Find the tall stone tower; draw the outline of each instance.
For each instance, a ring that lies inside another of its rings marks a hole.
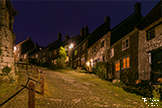
[[[11,3],[11,1],[5,0],[0,0],[0,72],[2,72],[2,69],[6,66],[11,67],[12,69],[11,74],[15,75],[14,59],[14,53],[13,51],[15,43],[15,35],[13,31],[13,25],[14,17],[17,13],[15,9],[13,7]]]

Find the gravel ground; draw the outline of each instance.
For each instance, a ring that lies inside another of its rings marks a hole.
[[[141,107],[146,108],[146,103],[144,103],[141,96],[139,96],[125,92],[124,90],[115,86],[111,83],[108,81],[102,80],[93,74],[81,73],[73,71],[53,71],[49,69],[40,67],[43,71],[45,79],[45,94],[43,95],[40,94],[40,85],[36,86],[35,101],[36,105],[34,106],[37,108],[143,108]],[[27,90],[28,83],[27,85],[28,81],[33,81],[35,84],[39,79],[35,77],[33,73],[25,71],[26,70],[21,70],[23,76],[23,80],[18,84],[18,86],[8,93],[4,97],[0,99],[0,104],[2,108],[28,108],[28,88]],[[10,101],[4,102],[7,100],[15,94],[16,93],[17,93],[14,97],[9,100]],[[21,91],[18,93],[16,92]],[[149,102],[147,105],[150,104]],[[3,105],[1,104],[4,103]]]

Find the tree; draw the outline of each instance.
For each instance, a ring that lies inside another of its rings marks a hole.
[[[64,60],[65,61],[66,61],[67,55],[64,48],[61,46],[59,52],[59,58]]]
[[[67,56],[67,55],[64,48],[61,46],[59,52],[59,56],[57,60],[57,67],[60,68],[65,68],[66,66],[66,61],[65,63]]]

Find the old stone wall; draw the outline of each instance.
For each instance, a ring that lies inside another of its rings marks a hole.
[[[160,47],[162,47],[162,24],[161,24],[155,27],[155,38],[151,39],[147,41],[146,38],[146,32],[145,30],[141,30],[139,33],[139,39],[138,46],[139,44],[138,51],[138,66],[139,76],[140,74],[139,79],[144,80],[149,80],[150,78],[150,71],[149,69],[151,64],[149,62],[149,53],[146,52],[156,49]],[[153,23],[151,27],[150,25],[150,28],[153,27]]]

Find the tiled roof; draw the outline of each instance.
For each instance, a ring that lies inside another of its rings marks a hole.
[[[88,40],[88,48],[96,42],[101,38],[107,33],[109,32],[110,28],[108,23],[110,22],[105,22],[102,24],[91,33],[78,44],[79,45],[74,48],[76,49],[81,45]]]
[[[108,22],[104,22],[104,23],[94,30],[88,37],[88,48],[96,42],[101,38],[107,33],[109,32],[110,28],[107,26],[109,25]]]
[[[134,29],[137,24],[143,17],[141,14],[142,13],[136,12],[135,12],[127,18],[112,29],[111,34],[111,44],[109,45],[112,45],[127,34],[134,30]]]
[[[136,27],[141,30],[148,26],[149,25],[156,21],[162,17],[162,1],[159,1],[157,5],[142,19]]]

